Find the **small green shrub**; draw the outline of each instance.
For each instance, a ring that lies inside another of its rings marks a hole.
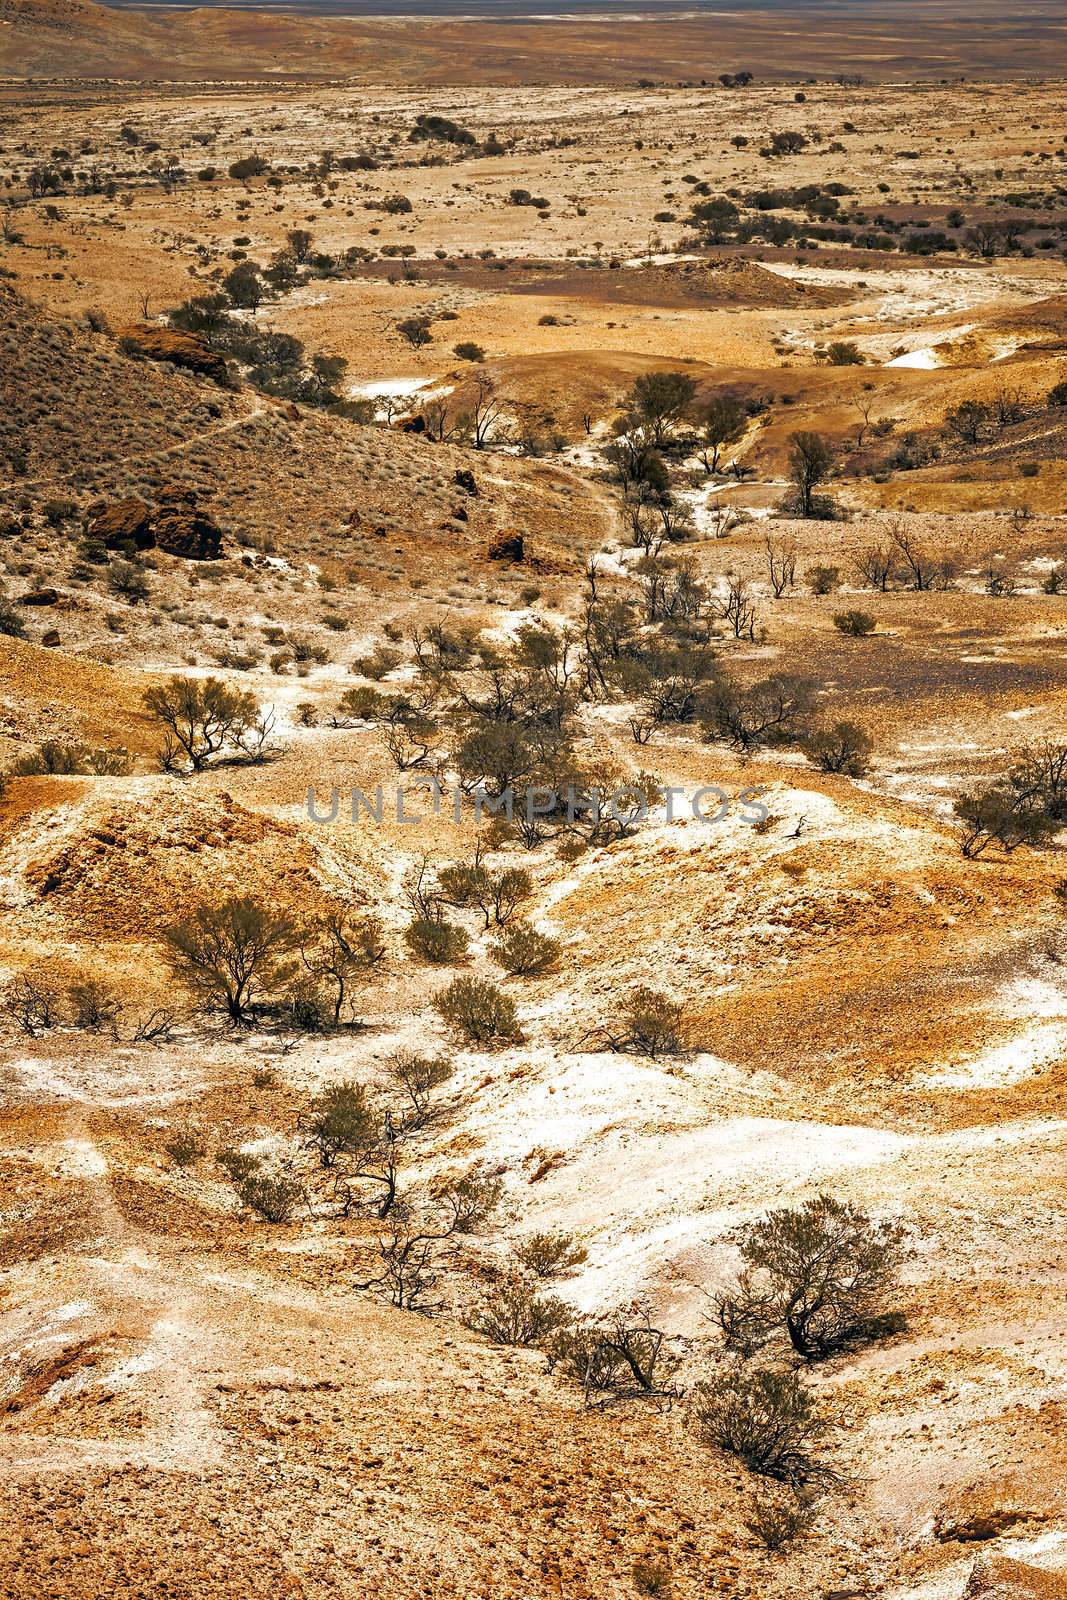
[[[200,1134],[194,1129],[182,1129],[175,1133],[166,1143],[164,1147],[166,1153],[177,1168],[184,1169],[195,1164],[206,1152],[206,1146]]]
[[[808,570],[807,579],[814,593],[819,596],[824,596],[834,591],[838,586],[840,578],[840,569],[835,566],[817,565]]]
[[[850,610],[834,615],[833,620],[834,626],[843,634],[850,637],[866,637],[875,631],[876,623],[875,618],[862,610]]]
[[[574,1240],[573,1235],[563,1231],[534,1232],[514,1249],[515,1260],[521,1268],[538,1278],[551,1278],[565,1275],[585,1262],[587,1255],[586,1250]]]
[[[629,1047],[654,1057],[675,1051],[680,1047],[680,1031],[682,1019],[682,1007],[660,992],[645,986],[639,986],[632,991],[623,1005],[622,1012],[625,1029],[624,1041]]]
[[[539,1294],[536,1289],[521,1281],[509,1281],[497,1287],[469,1319],[469,1326],[495,1343],[502,1345],[535,1346],[572,1322],[574,1314],[557,1296]]]
[[[471,1043],[491,1046],[522,1039],[513,1002],[492,982],[464,976],[455,980],[435,998],[434,1005],[439,1014]]]
[[[561,947],[559,941],[539,931],[527,923],[519,923],[505,929],[491,948],[494,959],[511,975],[521,977],[538,975],[552,970],[558,963]]]
[[[302,1196],[302,1187],[296,1180],[282,1176],[272,1176],[255,1172],[237,1184],[237,1192],[242,1204],[270,1223],[279,1224],[289,1221]]]
[[[407,927],[404,934],[405,942],[414,954],[421,959],[435,965],[444,965],[457,963],[465,957],[469,944],[468,936],[462,928],[444,921],[431,918],[415,918]]]

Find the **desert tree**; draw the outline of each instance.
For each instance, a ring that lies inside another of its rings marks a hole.
[[[250,1021],[257,993],[275,990],[292,971],[291,954],[298,945],[298,934],[293,921],[248,897],[229,898],[218,904],[202,906],[166,933],[166,950],[171,966],[188,987],[210,1005],[221,1005],[233,1025],[245,1025]]]
[[[1008,785],[1015,795],[1020,806],[1043,812],[1054,822],[1067,821],[1067,740],[1047,738],[1023,748],[1008,774]]]
[[[333,987],[333,1024],[338,1027],[352,987],[359,978],[370,971],[384,959],[385,949],[381,924],[377,918],[369,916],[353,920],[343,909],[330,909],[314,926],[301,945],[301,958],[309,975]]]
[[[725,446],[739,441],[745,432],[747,417],[745,410],[737,400],[728,395],[720,395],[712,398],[699,414],[699,445],[700,457],[706,473],[710,475],[718,472],[720,453]]]
[[[908,1256],[905,1227],[895,1221],[877,1221],[859,1207],[822,1194],[796,1208],[782,1207],[743,1228],[739,1247],[744,1266],[735,1289],[715,1296],[715,1314],[728,1345],[748,1355],[783,1334],[794,1352],[806,1361],[820,1360],[858,1342],[900,1329],[904,1319],[890,1308],[901,1266]]]
[[[711,536],[718,539],[725,538],[739,525],[749,519],[749,515],[743,508],[719,502],[706,509],[706,527]],[[731,469],[735,464],[731,463]]]
[[[973,399],[966,400],[948,412],[944,418],[946,429],[963,443],[974,447],[980,443],[991,420],[990,408],[984,403]]]
[[[430,1207],[415,1220],[403,1222],[377,1241],[377,1269],[356,1288],[383,1292],[394,1307],[430,1314],[436,1308],[427,1299],[441,1276],[437,1264],[441,1247],[457,1234],[473,1233],[487,1222],[502,1195],[500,1180],[484,1178],[474,1170],[455,1180],[447,1180],[436,1189]]]
[[[414,348],[421,348],[432,341],[431,325],[428,319],[424,317],[409,317],[398,321],[395,325],[398,333]]]
[[[856,448],[862,449],[870,424],[871,414],[877,399],[875,394],[862,391],[853,397],[852,404],[859,414],[860,418],[856,432]]]
[[[862,550],[854,559],[854,565],[856,572],[864,586],[883,592],[887,592],[894,576],[896,559],[893,550],[880,545],[871,545]]]
[[[612,424],[613,436],[604,449],[605,458],[614,471],[619,483],[625,489],[628,484],[645,484],[652,494],[662,494],[668,491],[670,482],[668,470],[656,445],[652,428],[630,411],[616,418]]]
[[[1014,425],[1023,420],[1026,410],[1021,391],[1017,388],[1001,387],[996,390],[990,399],[990,407],[995,424],[1001,429]]]
[[[24,972],[15,976],[5,985],[0,1002],[4,1011],[19,1031],[29,1038],[34,1038],[56,1026],[59,1019],[58,997],[52,985],[40,975]]]
[[[433,442],[447,442],[462,435],[463,431],[463,419],[461,414],[456,411],[448,396],[438,396],[430,399],[424,403],[417,415],[422,420],[425,436]]]
[[[910,580],[910,586],[918,592],[946,588],[951,584],[954,569],[953,564],[947,557],[934,555],[927,551],[903,518],[893,520],[888,529],[892,544],[900,558],[906,575]]]
[[[418,1132],[437,1116],[432,1099],[434,1092],[450,1080],[454,1072],[453,1063],[445,1056],[427,1056],[408,1048],[395,1052],[386,1065],[391,1085],[403,1095],[404,1103],[394,1120],[408,1132]]]
[[[726,623],[735,639],[755,640],[758,612],[755,599],[745,578],[735,573],[727,577],[725,593],[715,601],[719,616]]]
[[[507,411],[508,402],[498,393],[495,381],[488,373],[478,372],[474,378],[470,400],[464,413],[471,441],[475,449],[482,450],[494,443],[504,443],[508,432]]]
[[[486,931],[494,924],[503,928],[514,918],[521,906],[533,893],[533,879],[525,869],[513,868],[495,871],[485,865],[480,840],[473,861],[444,866],[438,874],[438,894],[447,904],[466,909],[476,909],[481,913]]]
[[[310,230],[302,227],[294,227],[288,231],[286,237],[288,246],[296,263],[301,264],[306,262],[313,248],[314,239]]]
[[[254,316],[263,300],[266,287],[258,266],[253,261],[241,261],[222,279],[222,286],[229,298],[232,305],[240,309],[250,310]]]
[[[158,761],[166,771],[200,772],[217,758],[240,756],[250,759],[261,759],[269,752],[274,713],[261,711],[251,693],[233,689],[215,677],[201,679],[174,677],[167,684],[148,689],[142,702],[153,720],[166,731]]]
[[[669,371],[645,373],[637,378],[627,399],[626,412],[646,428],[654,449],[661,449],[670,439],[674,430],[691,415],[697,387],[695,380],[688,374]]]
[[[801,516],[809,518],[815,514],[817,488],[830,474],[834,461],[834,453],[828,442],[820,433],[800,430],[790,435],[789,472],[796,491],[797,507]]]
[[[719,678],[701,702],[698,716],[707,740],[723,739],[739,750],[749,750],[761,744],[783,743],[797,736],[798,726],[810,711],[814,697],[814,686],[811,680],[793,674],[775,674],[746,687],[727,677]]]
[[[1036,846],[1045,842],[1059,825],[1048,813],[1025,802],[1018,793],[1004,782],[997,782],[961,795],[954,803],[953,812],[961,827],[960,842],[962,853],[969,860],[977,859],[994,843],[1007,854],[1022,846]]]

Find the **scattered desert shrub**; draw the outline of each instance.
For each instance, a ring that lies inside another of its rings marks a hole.
[[[285,1223],[291,1219],[293,1212],[303,1196],[302,1186],[297,1180],[283,1175],[277,1176],[255,1172],[237,1183],[237,1194],[242,1204],[266,1221],[276,1224]]]
[[[776,1492],[765,1491],[752,1497],[744,1519],[744,1525],[762,1547],[772,1553],[779,1553],[809,1532],[814,1523],[817,1513],[816,1498],[809,1489],[792,1490],[784,1486]]]
[[[233,1146],[225,1146],[218,1151],[215,1158],[217,1164],[226,1174],[232,1183],[239,1185],[245,1182],[257,1172],[260,1166],[259,1157]]]
[[[838,586],[840,579],[840,570],[835,566],[817,565],[808,569],[806,576],[814,594],[824,596],[833,592]]]
[[[490,949],[493,957],[510,975],[523,977],[538,975],[551,971],[558,963],[561,947],[559,941],[539,931],[527,923],[519,923],[505,929]]]
[[[855,343],[851,341],[834,341],[827,347],[826,360],[830,366],[851,366],[864,364],[865,358]]]
[[[801,741],[802,747],[811,760],[824,772],[839,773],[855,778],[863,776],[868,768],[870,755],[873,749],[873,739],[854,723],[840,721],[831,725],[812,730]]]
[[[737,1365],[696,1386],[692,1410],[698,1433],[705,1442],[737,1456],[750,1471],[794,1486],[827,1477],[829,1472],[814,1455],[831,1431],[832,1424],[818,1412],[814,1398],[799,1372]]]
[[[0,1006],[5,1014],[24,1035],[33,1038],[55,1027],[59,1020],[58,996],[48,980],[26,972],[14,976],[5,986],[0,997]]]
[[[74,1026],[91,1031],[99,1031],[106,1028],[114,1031],[124,1003],[108,983],[92,975],[87,975],[75,979],[68,985],[67,997]]]
[[[320,1033],[329,1029],[333,1021],[330,1003],[324,991],[311,977],[299,981],[292,987],[286,1001],[289,1020],[297,1031],[310,1034]]]
[[[414,348],[420,348],[432,342],[432,334],[430,322],[425,317],[410,317],[398,321],[395,326],[398,333]]]
[[[850,637],[865,637],[874,632],[876,625],[875,617],[861,610],[853,609],[845,612],[835,614],[833,618],[834,626],[843,634]]]
[[[514,1256],[519,1266],[537,1278],[548,1279],[563,1276],[579,1267],[588,1258],[585,1249],[575,1241],[573,1235],[562,1231],[534,1232],[514,1248]]]
[[[613,1404],[635,1401],[650,1402],[658,1408],[669,1408],[680,1395],[673,1382],[679,1363],[662,1330],[652,1326],[647,1309],[640,1306],[625,1309],[602,1321],[581,1323],[562,1329],[545,1342],[550,1364],[582,1384],[587,1405],[603,1408]]]
[[[538,1345],[572,1321],[573,1313],[557,1296],[539,1294],[537,1290],[521,1280],[509,1280],[494,1288],[484,1302],[470,1317],[469,1325],[496,1344],[527,1346]]]
[[[322,1167],[328,1169],[335,1165],[340,1155],[354,1153],[365,1149],[374,1141],[377,1131],[376,1119],[363,1088],[350,1079],[326,1088],[313,1102],[303,1125],[309,1144],[315,1149]]]
[[[130,773],[132,762],[125,750],[91,750],[79,744],[65,744],[59,741],[46,741],[15,761],[10,770],[10,776],[73,775],[122,776]]]
[[[388,1062],[389,1077],[397,1089],[403,1093],[407,1103],[401,1118],[405,1130],[414,1131],[426,1125],[433,1114],[431,1098],[434,1091],[449,1081],[454,1072],[453,1063],[445,1057],[429,1057],[412,1050],[400,1050]]]
[[[193,1165],[203,1157],[206,1152],[206,1146],[202,1137],[196,1129],[184,1128],[176,1131],[164,1145],[164,1150],[174,1165],[181,1170]]]
[[[463,960],[467,952],[469,942],[467,933],[461,928],[444,920],[432,918],[414,918],[406,929],[404,935],[405,942],[414,954],[423,960],[436,965],[453,964]]]
[[[670,1600],[672,1589],[670,1568],[663,1562],[655,1560],[637,1560],[631,1570],[635,1589],[639,1595],[652,1597],[656,1600]]]
[[[518,1040],[521,1036],[513,1002],[493,982],[465,976],[455,980],[435,997],[434,1006],[444,1020],[459,1031],[470,1043],[490,1046]]]
[[[0,636],[19,638],[26,638],[26,627],[22,616],[16,608],[7,601],[0,588]]]
[[[954,814],[961,825],[961,850],[966,859],[976,859],[995,843],[1008,854],[1023,844],[1034,846],[1043,843],[1056,828],[1056,821],[1045,811],[1023,803],[1018,794],[1005,784],[996,783],[960,796],[954,804]]]
[[[672,1001],[663,993],[641,985],[628,995],[622,1006],[625,1046],[653,1057],[676,1051],[681,1047],[680,1033],[683,1013],[681,1004]]]

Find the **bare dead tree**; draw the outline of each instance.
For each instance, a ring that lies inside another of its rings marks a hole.
[[[727,623],[735,639],[746,639],[754,641],[758,613],[746,579],[733,574],[727,581],[727,590],[725,596],[718,599],[716,603],[719,616]]]
[[[797,555],[794,546],[776,547],[769,537],[765,541],[765,547],[770,585],[775,598],[781,598],[783,594],[793,587],[795,580]]]
[[[893,551],[880,545],[873,545],[860,552],[854,559],[854,565],[858,575],[866,586],[883,592],[887,592],[895,571],[895,559]]]

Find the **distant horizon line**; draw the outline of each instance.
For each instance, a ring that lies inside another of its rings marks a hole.
[[[848,13],[883,12],[888,9],[950,11],[955,8],[943,0],[721,0],[613,0],[557,0],[551,9],[530,9],[517,0],[393,0],[294,0],[98,0],[109,9],[145,11],[213,9],[310,13],[341,19],[380,20],[403,18],[435,20],[447,15],[452,20],[516,22],[615,19],[624,13],[636,20],[693,19],[706,16],[739,17],[752,12],[837,11]]]

